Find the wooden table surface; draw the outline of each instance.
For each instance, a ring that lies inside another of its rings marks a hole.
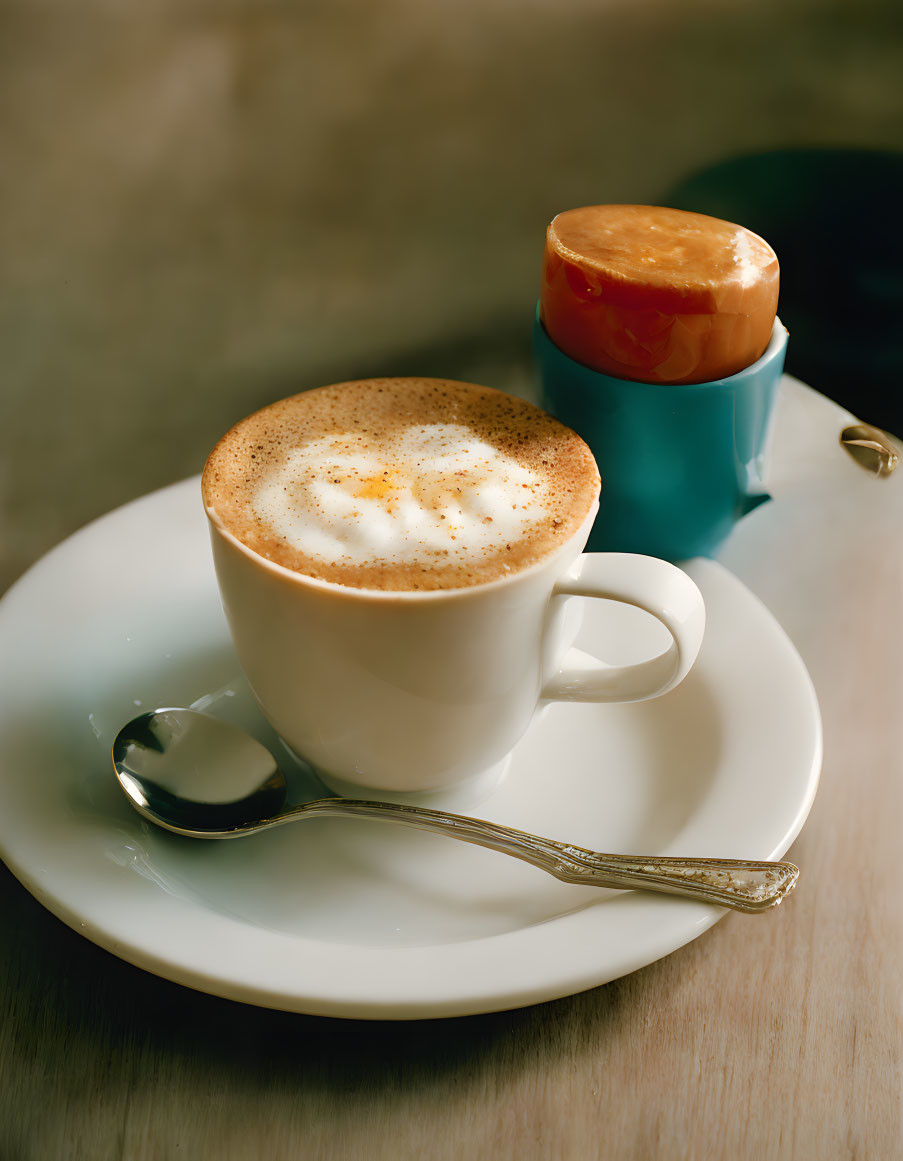
[[[903,766],[899,724],[903,707],[903,473],[876,481],[851,462],[835,442],[846,413],[810,391],[785,381],[775,445],[774,502],[746,518],[723,551],[722,560],[762,597],[793,638],[811,672],[823,711],[825,750],[821,785],[808,822],[789,854],[803,869],[799,887],[777,912],[755,918],[729,914],[702,938],[639,972],[583,994],[526,1009],[474,1017],[407,1023],[358,1023],[257,1009],[195,992],[132,967],[83,939],[42,908],[5,869],[0,872],[0,1160],[192,1158],[576,1158],[880,1159],[903,1156],[903,910],[898,840],[903,829]]]

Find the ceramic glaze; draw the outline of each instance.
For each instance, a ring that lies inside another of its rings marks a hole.
[[[574,361],[552,342],[537,313],[533,333],[534,366],[543,406],[586,439],[599,465],[603,482],[599,513],[587,544],[591,550],[648,553],[674,561],[713,554],[740,518],[768,499],[764,478],[774,399],[783,368],[788,333],[779,320],[775,322],[770,343],[761,358],[744,370],[724,379],[694,384],[646,383],[616,378]]]

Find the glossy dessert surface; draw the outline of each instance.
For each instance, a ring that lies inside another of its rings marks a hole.
[[[663,207],[631,205],[604,205],[578,208],[557,215],[548,228],[543,263],[540,305],[542,322],[552,340],[571,358],[593,369],[619,378],[673,384],[707,382],[727,377],[754,363],[767,348],[775,318],[779,285],[779,261],[768,243],[744,227],[700,214]]]

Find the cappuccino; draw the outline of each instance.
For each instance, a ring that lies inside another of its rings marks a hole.
[[[398,591],[455,589],[497,580],[537,563],[571,540],[589,514],[599,492],[599,474],[589,449],[577,435],[528,402],[485,387],[443,380],[410,378],[355,381],[312,390],[275,403],[241,421],[225,435],[208,458],[203,477],[203,499],[212,520],[259,556],[307,576],[356,588]]]

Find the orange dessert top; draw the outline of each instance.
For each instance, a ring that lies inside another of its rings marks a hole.
[[[631,205],[602,205],[574,209],[557,215],[548,228],[543,263],[540,309],[542,321],[551,340],[571,358],[594,369],[619,378],[673,384],[711,381],[731,375],[755,362],[768,346],[776,314],[780,268],[774,251],[762,238],[743,227],[704,215],[669,208]]]

